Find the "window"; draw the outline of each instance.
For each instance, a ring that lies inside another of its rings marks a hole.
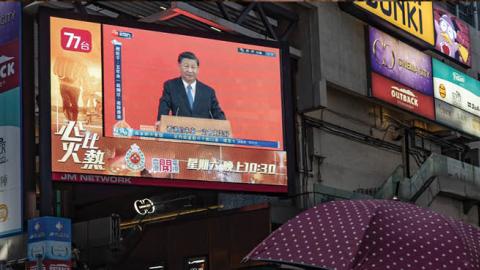
[[[475,27],[475,22],[474,15],[476,6],[474,2],[459,2],[458,7],[459,12],[458,16],[463,20],[472,26]]]

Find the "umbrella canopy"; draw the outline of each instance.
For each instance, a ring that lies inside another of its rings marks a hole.
[[[318,205],[300,214],[283,225],[269,236],[247,255],[244,260],[253,260],[277,262],[322,269],[352,270],[397,269],[427,270],[438,269],[458,270],[469,269],[480,269],[480,231],[475,227],[412,204],[397,201],[377,200],[350,200],[348,201],[335,201]]]

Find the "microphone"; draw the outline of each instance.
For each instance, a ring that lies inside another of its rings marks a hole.
[[[210,109],[209,112],[212,120],[213,119],[215,118],[213,116]]]
[[[178,112],[180,107],[178,106],[176,111],[175,116],[178,116]]]

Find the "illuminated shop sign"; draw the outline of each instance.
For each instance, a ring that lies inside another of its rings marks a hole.
[[[372,96],[379,99],[396,106],[432,120],[435,118],[434,109],[433,98],[394,81],[388,79],[376,73],[372,73]]]
[[[375,72],[420,92],[425,95],[433,96],[431,57],[420,51],[382,32],[372,27],[369,27],[369,50],[371,71]]]
[[[471,59],[470,28],[467,24],[452,14],[435,4],[434,9],[435,42],[436,50],[463,64],[469,67],[471,66]]]
[[[140,215],[142,215],[153,214],[155,211],[155,205],[150,199],[146,198],[144,199],[136,200],[134,203],[134,208],[136,212]]]
[[[434,38],[432,2],[428,1],[354,1],[353,3],[358,7],[378,17],[412,35],[432,45],[435,45]]]
[[[480,137],[480,118],[476,116],[449,104],[435,98],[435,105],[436,121],[450,127],[461,131],[474,136]]]
[[[433,78],[435,98],[441,100],[459,108],[475,115],[480,116],[480,82],[473,78],[433,58],[433,72],[434,80]]]

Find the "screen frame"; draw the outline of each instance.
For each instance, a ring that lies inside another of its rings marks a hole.
[[[233,191],[238,191],[283,194],[291,190],[291,184],[295,177],[295,151],[294,98],[291,89],[289,50],[288,42],[255,39],[236,36],[229,33],[205,32],[197,32],[193,34],[191,30],[182,28],[174,28],[166,26],[121,19],[115,19],[85,14],[79,14],[68,11],[59,11],[41,7],[38,14],[39,28],[38,44],[39,50],[39,81],[40,93],[39,97],[40,117],[40,172],[41,184],[48,197],[52,197],[52,178],[51,127],[51,116],[50,53],[50,18],[54,17],[102,24],[106,24],[152,31],[190,36],[222,41],[226,41],[277,48],[279,49],[280,63],[281,94],[283,133],[283,149],[287,156],[287,186],[278,186],[262,184],[230,183],[187,179],[181,180],[176,180],[165,178],[158,178],[160,183],[155,186]],[[102,69],[102,82],[104,76]]]

